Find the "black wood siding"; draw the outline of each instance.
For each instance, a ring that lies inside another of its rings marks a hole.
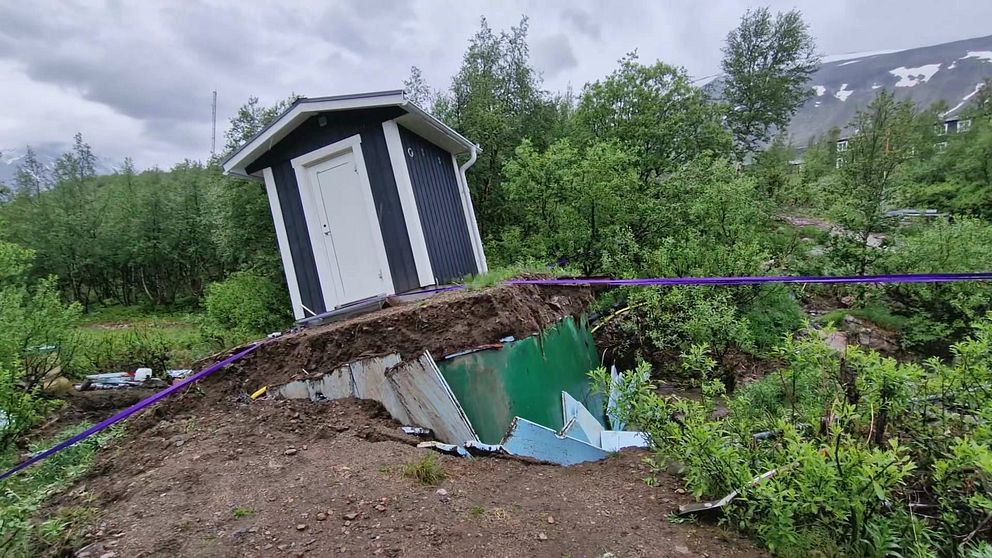
[[[294,190],[297,202],[291,209],[293,221],[299,221],[306,233],[305,217],[299,198],[299,190],[290,161],[294,158],[356,134],[361,134],[364,157],[394,288],[399,293],[419,287],[416,269],[400,201],[389,158],[381,123],[404,114],[404,110],[393,107],[330,113],[312,116],[279,142],[268,152],[247,167],[247,172],[251,173],[272,166],[281,200],[283,189]],[[304,235],[303,240],[290,238],[290,245],[301,293],[306,289],[322,301],[313,253],[308,236]],[[283,213],[288,229],[290,221],[284,206]],[[320,125],[320,116],[324,116],[325,126]],[[283,172],[276,173],[276,167],[283,167]]]
[[[295,174],[290,162],[287,160],[272,166],[273,177],[286,230],[302,304],[315,313],[319,314],[327,310],[320,285],[308,230],[303,211],[302,201]]]
[[[433,271],[437,284],[444,284],[478,271],[460,194],[457,180],[450,153],[400,126],[400,133],[411,181]]]

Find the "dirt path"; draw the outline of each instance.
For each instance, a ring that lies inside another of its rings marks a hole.
[[[267,401],[187,415],[163,421],[104,455],[94,474],[74,494],[74,499],[102,507],[105,523],[94,539],[118,556],[252,557],[257,556],[542,556],[601,557],[765,556],[748,542],[714,525],[670,523],[665,515],[692,497],[676,493],[677,480],[663,475],[657,487],[649,487],[641,480],[649,474],[641,452],[627,452],[603,462],[567,468],[493,458],[467,459],[439,456],[448,477],[439,487],[425,486],[401,474],[404,465],[421,459],[427,451],[409,445],[375,403],[352,400],[319,403]]]
[[[824,219],[791,215],[787,215],[782,217],[784,221],[796,227],[811,226],[826,232],[832,235],[842,235],[854,238],[854,233]],[[881,247],[886,239],[884,235],[873,233],[868,235],[867,246],[877,248]]]

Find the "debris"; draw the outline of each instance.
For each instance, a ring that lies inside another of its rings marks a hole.
[[[327,517],[327,515],[323,512],[318,512],[315,517],[317,521],[325,521]]]
[[[719,500],[693,503],[681,505],[679,507],[678,515],[686,515],[720,508],[727,505],[740,495],[740,490],[734,490]],[[748,486],[753,487],[767,480],[796,466],[800,462],[796,461],[786,466],[768,471],[752,479]]]
[[[506,452],[502,446],[497,444],[487,444],[477,441],[471,440],[464,443],[464,448],[473,456],[487,456],[492,455],[505,454]]]
[[[138,368],[134,374],[134,378],[136,381],[143,382],[148,379],[152,377],[152,368]]]
[[[380,402],[395,420],[404,424],[412,423],[407,411],[401,403],[394,390],[387,380],[385,374],[386,370],[399,364],[402,360],[398,354],[393,354],[383,357],[367,359],[349,364],[352,376],[354,396],[360,399],[370,399]]]
[[[353,521],[358,518],[359,514],[355,512],[351,512],[343,515],[343,518],[348,521]]]
[[[468,440],[478,440],[476,433],[457,399],[429,353],[425,351],[417,360],[403,363],[386,371],[385,376],[408,414],[411,422],[432,430],[441,441],[448,443],[463,443]]]
[[[599,445],[602,449],[608,452],[615,452],[624,448],[633,447],[643,448],[648,447],[648,441],[644,432],[630,431],[612,431],[606,430],[601,433],[601,441]]]
[[[540,532],[537,537],[540,540],[544,541],[548,540],[548,539],[547,535],[543,532]]]
[[[284,333],[280,331],[276,331],[271,333],[266,336],[269,339],[273,339],[279,337]]]
[[[558,436],[568,436],[593,445],[599,445],[602,432],[605,430],[603,426],[582,403],[572,397],[569,393],[562,391],[561,396],[563,412],[563,418],[565,424]]]
[[[550,524],[554,524],[555,522],[554,517],[549,515],[547,518],[547,522]]]
[[[417,448],[426,448],[433,449],[442,453],[459,457],[468,457],[470,454],[465,449],[460,446],[452,444],[448,444],[436,441],[427,441],[418,443]]]
[[[298,453],[298,450],[295,448],[289,448],[284,451],[284,455],[289,456],[290,456],[294,455]]]
[[[430,430],[425,428],[413,426],[402,426],[401,431],[406,434],[421,437],[428,437],[432,434]]]
[[[619,401],[622,382],[615,365],[610,369],[611,379],[611,383],[608,397],[607,408],[607,416],[613,429],[616,430],[625,430],[625,424],[619,417],[617,409]]]
[[[266,394],[268,390],[268,386],[263,386],[251,394],[250,398],[253,400],[256,400]]]
[[[166,370],[166,375],[171,378],[176,379],[183,379],[193,374],[193,370],[189,369],[172,369],[170,370]]]
[[[442,360],[447,360],[485,350],[501,349],[505,345],[502,343],[491,343],[482,345],[469,349],[457,352],[444,356]]]
[[[600,448],[582,441],[566,436],[560,438],[554,430],[519,417],[515,417],[501,444],[504,449],[512,455],[527,457],[567,466],[585,462],[597,461],[608,457],[608,453]]]
[[[300,523],[302,524],[296,524],[296,530],[301,531],[306,530],[308,525]]]

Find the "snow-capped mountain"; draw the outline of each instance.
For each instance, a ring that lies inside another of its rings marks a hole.
[[[26,153],[26,147],[11,148],[7,149],[0,146],[0,183],[11,185],[19,167],[22,163]],[[44,147],[32,147],[39,162],[48,170],[53,170],[56,161],[67,148],[56,146],[48,146]],[[120,164],[105,158],[98,158],[96,162],[96,174],[111,174],[117,170]]]
[[[823,134],[834,127],[843,129],[852,119],[857,111],[865,107],[882,87],[892,91],[900,99],[911,99],[922,109],[938,101],[945,101],[949,107],[948,117],[958,114],[974,96],[985,79],[992,78],[992,35],[983,37],[906,50],[847,54],[825,57],[821,67],[810,81],[815,94],[795,114],[789,129],[792,143],[797,146],[804,146],[811,137]]]

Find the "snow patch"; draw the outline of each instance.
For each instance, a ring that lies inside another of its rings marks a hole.
[[[881,85],[876,82],[875,81],[871,87],[871,89],[875,90],[880,88],[884,86]]]
[[[843,102],[855,91],[851,90],[846,90],[848,83],[843,83],[840,89],[835,92],[833,96]]]
[[[979,82],[975,87],[973,91],[962,98],[962,101],[952,108],[944,113],[943,112],[943,116],[946,116],[956,111],[962,107],[983,88],[985,82]]]
[[[815,108],[819,108],[821,105],[822,104],[821,101],[815,101],[814,106]]]
[[[821,85],[814,85],[812,87],[814,91],[816,96],[822,96],[824,95],[826,91],[826,87],[825,87]]]
[[[955,69],[956,67],[956,61],[954,61],[945,69],[950,70]]]
[[[838,64],[838,68],[840,66],[844,66],[857,63],[861,61],[861,59],[857,59],[845,62]]]
[[[992,63],[992,51],[968,51],[967,55],[959,59],[962,60],[972,58],[977,58],[977,59]]]
[[[926,82],[939,70],[942,64],[938,63],[936,64],[929,64],[913,68],[901,67],[890,70],[889,73],[899,78],[899,80],[894,87],[912,87]]]

